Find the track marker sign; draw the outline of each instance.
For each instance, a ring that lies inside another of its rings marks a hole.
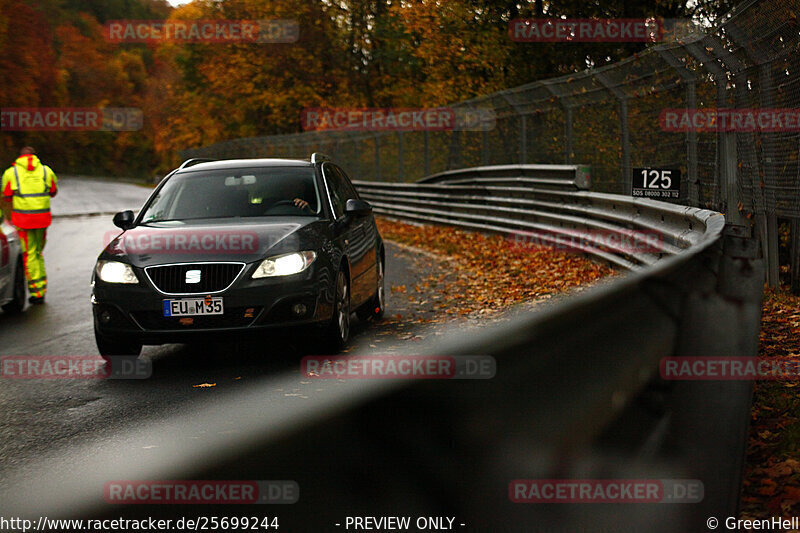
[[[681,172],[679,169],[657,168],[634,168],[632,171],[632,197],[644,197],[658,199],[675,199],[679,198],[680,192],[680,184]]]

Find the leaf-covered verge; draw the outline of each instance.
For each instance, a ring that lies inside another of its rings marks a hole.
[[[791,379],[776,381],[759,381],[755,384],[747,460],[741,504],[743,517],[751,518],[790,517],[800,515],[800,394],[800,382]],[[800,358],[800,296],[793,296],[785,290],[767,290],[764,295],[760,339],[759,358]]]
[[[441,296],[435,307],[445,315],[494,315],[514,304],[548,299],[557,294],[583,287],[612,274],[612,269],[583,257],[541,246],[518,246],[502,235],[489,235],[440,226],[426,226],[410,224],[387,219],[378,219],[381,236],[387,239],[446,256],[454,263],[448,272],[428,277],[420,287],[391,286],[392,292],[427,294],[429,288],[437,288],[436,293]]]

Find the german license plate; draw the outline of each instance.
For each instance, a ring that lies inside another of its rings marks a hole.
[[[163,317],[187,316],[208,315],[223,315],[223,297],[206,297],[201,298],[167,299],[163,300]]]

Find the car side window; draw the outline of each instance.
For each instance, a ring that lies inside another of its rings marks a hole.
[[[344,214],[344,209],[347,199],[346,195],[341,186],[341,180],[338,175],[336,167],[328,163],[323,163],[322,168],[324,176],[331,202],[335,218],[341,218]]]
[[[357,192],[346,174],[341,168],[335,167],[341,181],[342,187],[346,195],[346,199],[359,199]]]

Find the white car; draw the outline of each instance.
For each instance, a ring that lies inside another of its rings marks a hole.
[[[14,314],[19,313],[24,309],[26,293],[26,284],[22,254],[18,232],[5,221],[0,212],[0,307],[7,314]]]

